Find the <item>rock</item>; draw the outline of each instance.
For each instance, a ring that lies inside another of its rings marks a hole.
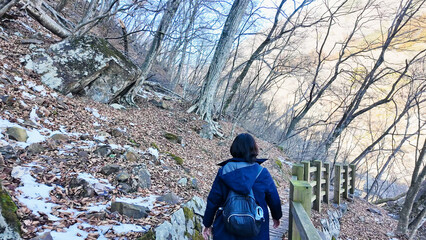
[[[27,142],[25,141],[29,138],[28,137],[26,130],[22,128],[16,127],[8,127],[6,131],[6,132],[9,136],[9,138],[10,138],[17,141],[22,142]]]
[[[114,103],[110,105],[111,107],[118,110],[123,110],[127,108],[122,105],[115,103]]]
[[[85,151],[79,151],[77,154],[77,156],[81,159],[87,160],[89,157],[89,152]]]
[[[125,183],[120,183],[118,186],[118,190],[124,193],[128,193],[133,192],[136,190],[134,189],[129,185]]]
[[[180,198],[176,195],[174,193],[170,192],[171,193],[168,193],[164,195],[157,198],[157,201],[160,201],[165,202],[171,205],[172,205],[176,204],[180,202]]]
[[[113,165],[107,165],[103,167],[102,166],[101,173],[105,175],[110,175],[110,174],[118,172],[120,170],[120,166],[116,164],[111,164]]]
[[[41,235],[31,239],[32,240],[53,240],[53,239],[50,232],[47,232]]]
[[[132,162],[137,162],[139,158],[138,154],[132,151],[128,151],[125,153],[125,157],[127,161]]]
[[[122,182],[123,182],[127,181],[130,177],[130,175],[126,172],[122,172],[118,173],[116,177],[117,181]]]
[[[381,216],[382,214],[380,211],[380,210],[373,208],[368,208],[367,210],[375,214],[377,214]]]
[[[186,187],[184,186],[187,186],[187,181],[188,183],[187,178],[182,178],[177,182],[178,184],[178,185]]]
[[[124,132],[119,129],[115,128],[111,130],[111,134],[112,136],[118,138],[116,137],[120,137],[124,136]]]
[[[94,152],[94,153],[99,155],[103,157],[105,157],[109,156],[112,152],[111,147],[108,145],[101,145],[103,146],[99,146]]]
[[[16,213],[17,207],[11,198],[5,190],[4,191],[0,184],[0,239],[12,239],[14,240],[21,239],[20,234],[20,229],[21,225],[18,217]]]
[[[82,134],[82,136],[81,134],[79,138],[81,138],[79,139],[85,141],[90,139],[90,135],[86,134]]]
[[[134,168],[133,170],[133,174],[134,174],[137,180],[137,186],[143,188],[150,188],[151,186],[151,176],[148,170],[146,169]]]
[[[117,202],[115,201],[111,203],[111,212],[117,211],[119,213],[126,216],[137,219],[144,218],[148,216],[148,212],[150,212],[150,210],[146,207],[133,204],[130,204],[122,202]]]
[[[163,239],[182,240],[189,239],[203,239],[201,234],[202,230],[202,215],[198,215],[199,213],[204,214],[206,203],[200,198],[195,196],[188,202],[182,205],[182,208],[172,214],[170,222],[166,221],[164,222],[155,229],[156,239]]]
[[[39,143],[33,143],[31,144],[27,147],[27,151],[32,154],[39,154],[43,152],[44,150],[45,152],[45,147],[43,146]]]
[[[4,160],[17,159],[17,154],[13,148],[13,147],[9,145],[5,145],[7,146],[0,147],[0,152],[2,155],[4,159]]]
[[[207,139],[211,140],[213,139],[213,135],[214,135],[213,131],[208,124],[204,124],[202,127],[202,128],[199,133],[201,137]]]
[[[164,136],[165,138],[174,143],[176,143],[181,144],[182,142],[182,137],[171,133],[165,133]]]
[[[162,100],[158,101],[154,99],[150,100],[151,103],[154,103],[152,104],[159,108],[167,110],[173,110],[173,106],[172,108],[169,104]]]
[[[85,180],[80,178],[72,178],[69,184],[70,189],[71,188],[82,187],[82,190],[79,195],[83,197],[94,197],[96,193],[95,189]]]
[[[112,46],[107,40],[88,35],[80,37],[70,37],[56,44],[51,45],[48,50],[34,48],[32,54],[25,57],[25,68],[32,70],[41,75],[41,80],[43,83],[65,95],[70,93],[84,95],[89,97],[96,101],[104,103],[108,103],[115,99],[137,80],[140,75],[140,69],[134,64],[119,51]]]
[[[63,141],[65,142],[69,140],[69,137],[68,136],[64,134],[57,133],[53,135],[50,138],[56,141]]]
[[[198,182],[196,178],[192,178],[191,181],[191,187],[198,190],[199,189],[198,184]]]

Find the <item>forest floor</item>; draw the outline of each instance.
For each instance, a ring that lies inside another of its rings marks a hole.
[[[198,133],[204,123],[196,115],[186,113],[187,103],[148,91],[145,92],[145,98],[139,98],[138,107],[121,110],[77,96],[64,96],[42,85],[39,76],[25,69],[22,59],[31,51],[31,46],[46,47],[57,40],[24,13],[14,9],[0,24],[0,152],[0,180],[18,206],[18,214],[22,223],[23,237],[29,239],[48,231],[57,239],[104,239],[120,236],[133,239],[165,220],[185,202],[195,196],[206,198],[218,169],[216,164],[230,157],[229,148],[235,135],[244,132],[244,128],[236,127],[234,131],[231,123],[220,122],[225,138],[209,140],[201,138]],[[391,239],[397,221],[388,216],[385,210],[358,199],[348,204],[348,212],[341,220],[341,239]],[[277,147],[261,139],[257,139],[260,150],[260,157],[270,159],[265,164],[276,182],[283,204],[287,203],[289,191],[288,180],[291,162]],[[107,174],[100,173],[103,167],[114,164],[120,165],[121,172],[131,173],[135,166],[143,165],[150,171],[152,184],[148,189],[138,188],[135,192],[127,193],[121,190],[123,183],[117,180],[117,173]],[[111,201],[118,198],[144,202],[152,210],[147,218],[136,220],[105,211],[110,208]],[[29,137],[25,144],[9,138],[5,132],[7,127],[18,126],[27,130]],[[85,195],[83,188],[72,183],[79,178],[94,184],[96,190],[106,191],[106,194]],[[181,198],[177,204],[168,204],[155,199],[170,192]],[[320,218],[326,218],[327,208],[321,214],[313,212],[314,223],[319,227]],[[178,140],[166,139],[167,132],[178,136]],[[166,109],[157,106],[153,100],[165,103]],[[177,182],[184,178],[190,181],[186,186]],[[380,214],[370,212],[370,208],[378,209]],[[94,214],[104,212],[102,216]],[[107,145],[107,153],[103,153]]]

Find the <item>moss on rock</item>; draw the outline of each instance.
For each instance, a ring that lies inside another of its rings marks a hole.
[[[139,240],[155,240],[155,234],[152,229],[151,229],[138,239]]]
[[[152,147],[158,150],[159,152],[160,150],[160,148],[155,144],[157,143],[152,142],[151,144],[151,148]]]
[[[194,216],[194,214],[193,210],[187,207],[183,207],[183,209],[186,221],[187,220],[192,220]]]
[[[280,169],[282,169],[283,168],[282,163],[278,158],[275,162]]]
[[[182,142],[182,137],[176,135],[171,133],[166,133],[165,132],[164,137],[167,139],[172,142],[181,144]]]
[[[4,217],[7,224],[15,231],[20,234],[21,234],[21,226],[20,222],[16,213],[17,209],[17,207],[10,196],[9,195],[6,191],[2,189],[1,182],[0,184],[0,204],[1,208],[0,208],[2,216]]]
[[[195,230],[193,236],[192,235],[192,240],[204,240],[204,239],[201,233],[197,230]]]
[[[178,165],[183,165],[184,160],[180,157],[172,153],[169,152],[165,152],[172,157],[176,162]]]

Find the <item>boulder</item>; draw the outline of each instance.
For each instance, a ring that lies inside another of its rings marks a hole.
[[[7,160],[13,159],[17,159],[17,155],[18,155],[15,151],[13,147],[9,145],[4,146],[0,147],[0,152],[4,159]]]
[[[76,188],[81,186],[83,191],[79,192],[79,196],[84,197],[94,197],[96,193],[95,189],[85,180],[80,178],[72,178],[69,184],[70,189],[71,188]]]
[[[110,105],[111,107],[118,110],[123,110],[127,108],[122,105],[115,103],[114,103]]]
[[[20,234],[20,228],[21,226],[18,217],[16,213],[17,209],[16,205],[6,191],[4,191],[0,184],[0,239],[12,240],[16,240],[21,239]]]
[[[111,164],[113,165],[107,165],[103,167],[102,166],[101,173],[105,175],[110,175],[110,174],[118,172],[120,170],[120,166],[116,164]]]
[[[115,211],[123,215],[133,218],[138,219],[147,217],[150,210],[146,207],[133,204],[129,204],[127,203],[115,201],[111,203],[111,212],[115,212]]]
[[[47,232],[41,235],[31,239],[32,240],[53,240],[52,236],[51,236],[50,232]]]
[[[137,80],[140,75],[140,69],[134,64],[119,51],[112,46],[107,40],[93,36],[85,35],[81,37],[69,37],[58,43],[51,45],[49,49],[45,50],[41,48],[32,47],[32,54],[25,57],[25,67],[36,72],[41,75],[41,80],[43,83],[65,95],[70,93],[87,96],[98,102],[107,103],[111,102],[122,94]]]
[[[27,151],[32,154],[39,154],[43,152],[44,150],[45,152],[45,147],[43,146],[39,143],[34,143],[30,144],[27,148]]]
[[[157,198],[156,200],[159,201],[165,202],[172,205],[176,204],[180,202],[180,198],[175,194],[171,192],[169,193],[168,193],[164,195]]]
[[[132,151],[128,151],[125,153],[125,157],[127,161],[132,162],[137,162],[139,158],[138,154]]]
[[[164,133],[164,137],[170,141],[174,143],[176,143],[181,144],[182,142],[182,137],[171,133]]]
[[[150,188],[151,186],[151,176],[150,172],[146,169],[146,166],[142,164],[143,165],[133,165],[132,168],[132,172],[135,177],[137,181],[137,187],[146,188]]]
[[[196,178],[192,178],[191,181],[191,187],[197,190],[199,189],[198,184],[198,182]]]
[[[121,172],[119,173],[118,173],[116,177],[117,181],[122,182],[126,182],[130,177],[130,175],[126,172]]]
[[[9,136],[9,138],[10,138],[17,141],[22,142],[27,142],[25,141],[29,138],[28,137],[26,130],[22,128],[16,127],[8,127],[6,131],[6,132]]]
[[[178,184],[179,185],[185,187],[187,186],[187,181],[188,183],[187,178],[182,178],[177,182]]]
[[[166,221],[159,225],[155,230],[156,239],[186,240],[187,239],[203,239],[201,234],[202,230],[202,217],[200,217],[204,214],[206,203],[200,198],[195,196],[188,202],[182,205],[182,208],[172,214],[170,222]]]
[[[57,134],[53,134],[50,138],[56,141],[64,141],[64,142],[69,140],[69,137],[68,136],[64,134],[56,133]]]
[[[103,157],[105,157],[109,156],[112,152],[112,150],[110,146],[108,145],[101,145],[103,146],[99,146],[94,152],[94,153],[99,155]]]

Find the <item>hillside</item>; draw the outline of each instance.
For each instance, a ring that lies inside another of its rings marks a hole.
[[[198,134],[205,122],[199,119],[197,115],[185,113],[190,103],[155,91],[146,84],[142,99],[138,98],[138,106],[121,109],[110,105],[98,103],[84,97],[60,94],[42,85],[40,76],[26,69],[21,61],[29,53],[34,45],[46,48],[57,40],[23,12],[13,9],[8,19],[1,22],[2,32],[0,36],[0,108],[0,156],[1,184],[18,206],[17,212],[24,239],[30,239],[49,232],[54,239],[109,239],[119,237],[135,239],[167,220],[186,202],[197,196],[205,200],[218,169],[216,164],[230,157],[229,148],[235,135],[247,131],[239,126],[231,136],[233,125],[228,122],[220,122],[225,138],[204,139]],[[349,214],[342,216],[342,239],[391,239],[397,221],[388,216],[386,211],[356,198],[354,202],[348,203]],[[292,162],[273,144],[261,139],[256,139],[260,148],[260,157],[270,159],[265,164],[275,180],[283,204],[288,204],[290,166]],[[149,209],[147,218],[137,219],[118,214],[111,210],[111,204],[118,199],[129,202],[143,202]],[[16,127],[23,129],[28,136],[24,142],[16,140],[16,136],[8,130]],[[320,214],[314,214],[315,223],[319,229],[320,218],[327,218],[327,208]],[[173,199],[164,201],[157,198],[173,192]],[[371,212],[370,208],[379,209],[381,215]],[[37,29],[37,34],[31,30]]]

